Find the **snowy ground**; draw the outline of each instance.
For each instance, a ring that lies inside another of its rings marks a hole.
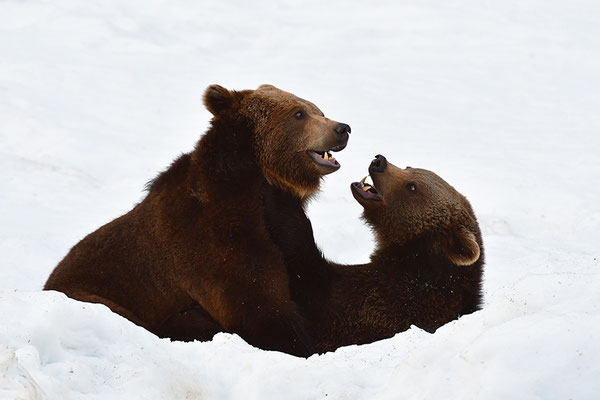
[[[0,1],[0,374],[0,399],[341,399],[450,398],[517,399],[521,398],[594,399],[600,390],[600,23],[600,5],[593,1],[443,1],[355,3],[344,1],[279,2],[167,1],[4,1]],[[415,328],[384,341],[305,359],[254,349],[238,337],[219,333],[212,342],[183,344],[161,340],[101,306],[75,302],[58,293],[39,291],[54,266],[81,237],[130,209],[143,195],[142,186],[181,152],[189,151],[207,126],[210,114],[201,107],[201,93],[211,82],[242,90],[269,82],[313,101],[329,116],[353,126],[349,148],[338,156],[343,168],[326,179],[322,194],[309,209],[320,245],[331,259],[350,263],[366,261],[373,245],[369,231],[358,219],[361,210],[350,194],[348,183],[363,176],[373,154],[382,153],[395,164],[432,169],[469,197],[480,219],[486,248],[485,309],[442,327],[432,335]]]

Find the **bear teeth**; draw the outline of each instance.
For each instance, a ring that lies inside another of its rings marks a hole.
[[[366,180],[369,176],[370,175],[365,176],[360,182],[362,187],[366,186],[373,187],[374,187],[374,184],[367,183]]]
[[[336,165],[337,163],[336,159],[335,159],[329,151],[311,151],[311,152],[319,157],[324,160],[330,162],[328,163]]]
[[[336,159],[327,151],[324,151],[322,157],[324,160],[328,160],[331,161]]]
[[[374,185],[367,183],[366,180],[368,177],[369,176],[365,176],[360,182],[361,186],[361,189],[365,192],[370,191],[368,190],[376,191]]]

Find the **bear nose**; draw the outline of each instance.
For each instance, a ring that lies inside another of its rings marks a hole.
[[[343,123],[339,123],[334,129],[335,132],[338,136],[347,137],[351,131],[351,129],[349,125]]]
[[[376,155],[374,160],[371,163],[369,167],[369,172],[370,174],[375,173],[381,173],[385,171],[387,167],[387,161],[385,157],[381,155]]]

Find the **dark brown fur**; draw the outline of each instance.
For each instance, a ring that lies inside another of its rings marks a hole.
[[[315,246],[310,223],[304,214],[298,211],[300,206],[294,198],[284,192],[271,197],[268,217],[270,233],[283,251],[290,276],[292,296],[310,322],[317,352],[331,351],[343,345],[367,343],[390,337],[415,325],[430,332],[462,315],[476,311],[481,305],[481,283],[484,259],[481,235],[475,216],[468,200],[431,171],[407,168],[403,170],[389,164],[383,172],[370,171],[375,185],[383,196],[383,200],[366,200],[360,194],[360,185],[353,184],[352,192],[364,208],[364,218],[376,233],[377,247],[367,265],[340,265],[328,262]],[[418,189],[414,193],[407,188],[409,183],[415,183]]]
[[[214,116],[212,125],[191,153],[182,155],[150,184],[146,198],[126,214],[101,227],[74,246],[49,277],[44,289],[60,291],[77,300],[102,303],[134,322],[161,336],[184,340],[207,340],[220,330],[238,333],[253,345],[300,355],[310,354],[314,350],[304,321],[290,297],[289,282],[282,255],[267,231],[264,213],[264,195],[274,187],[282,188],[301,202],[318,190],[321,176],[332,171],[315,164],[307,154],[307,150],[326,150],[346,143],[333,130],[339,123],[328,119],[311,103],[268,85],[253,91],[232,92],[214,84],[206,90],[204,104]],[[301,109],[305,116],[300,120],[293,115]]]

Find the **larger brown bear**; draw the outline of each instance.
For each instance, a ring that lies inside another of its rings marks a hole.
[[[267,231],[265,209],[270,203],[269,196],[285,193],[297,200],[299,205],[318,190],[321,177],[338,169],[339,165],[329,152],[342,150],[347,144],[350,126],[327,119],[314,104],[269,85],[264,85],[255,90],[231,91],[214,84],[205,91],[204,104],[214,117],[211,126],[192,152],[181,156],[151,183],[146,198],[129,212],[98,229],[74,246],[49,277],[44,289],[60,291],[77,300],[102,303],[134,322],[161,336],[184,340],[207,340],[220,330],[238,333],[253,345],[300,355],[311,354],[314,350],[304,319],[290,296],[288,278],[282,255]]]
[[[364,208],[363,218],[375,232],[377,245],[369,263],[362,265],[340,265],[328,262],[315,246],[310,221],[302,214],[297,212],[292,200],[284,194],[273,198],[274,203],[268,210],[278,210],[268,214],[269,226],[274,239],[283,250],[290,276],[292,297],[302,308],[311,325],[317,352],[331,351],[343,345],[367,343],[390,337],[415,325],[431,333],[443,324],[479,309],[481,304],[481,285],[484,260],[481,234],[475,215],[467,199],[433,172],[415,168],[401,169],[391,164],[379,154],[368,168],[374,185],[356,182],[351,185],[353,196]],[[284,234],[290,225],[295,225],[294,238]]]

